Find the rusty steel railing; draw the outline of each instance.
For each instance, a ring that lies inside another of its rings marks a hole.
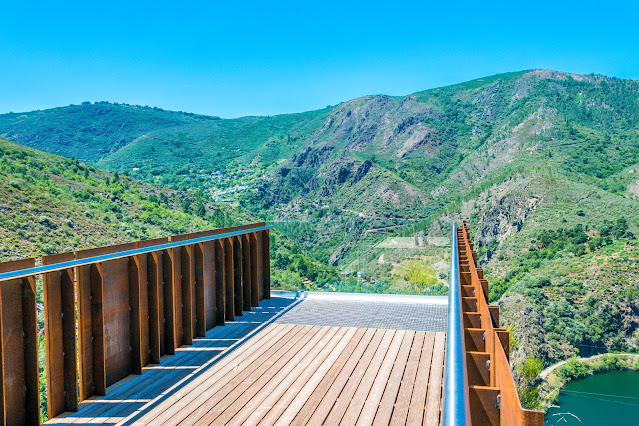
[[[37,322],[35,282],[38,275],[43,277],[45,358],[48,417],[52,418],[66,411],[77,411],[79,402],[95,395],[106,395],[107,387],[131,374],[141,374],[144,365],[160,362],[160,356],[174,354],[178,346],[192,344],[194,337],[205,337],[206,331],[249,310],[270,295],[269,227],[263,223],[193,233],[132,243],[46,256],[42,257],[42,266],[36,267],[34,258],[0,263],[0,418],[4,424],[39,424],[39,402]]]
[[[468,398],[472,425],[487,425],[540,426],[544,424],[544,412],[522,409],[509,364],[509,331],[499,327],[499,307],[488,305],[488,281],[483,278],[483,270],[477,267],[477,255],[473,247],[465,221],[462,226],[456,233],[459,261],[459,272],[464,333],[464,340],[468,385]],[[450,367],[446,365],[447,372]]]

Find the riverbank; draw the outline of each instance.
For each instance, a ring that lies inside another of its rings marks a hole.
[[[567,382],[574,379],[580,379],[592,374],[600,373],[613,370],[639,370],[639,354],[602,354],[586,358],[572,358],[568,360],[549,367],[541,372],[538,379],[539,401],[543,409],[546,410],[556,403],[560,392]]]
[[[596,360],[603,357],[612,355],[616,356],[633,357],[639,357],[639,354],[625,353],[615,353],[611,354],[602,354],[594,355],[590,357],[584,357],[576,359],[581,362],[587,362]],[[545,369],[539,374],[539,378],[544,379],[553,371],[561,366],[566,364],[569,360],[564,360],[550,366]]]

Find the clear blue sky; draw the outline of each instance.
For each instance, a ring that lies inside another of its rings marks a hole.
[[[578,73],[597,73],[624,78],[639,79],[639,7],[632,2],[603,1],[459,2],[341,1],[181,2],[86,1],[75,3],[61,1],[3,2],[0,32],[0,113],[21,111],[103,100],[230,117],[259,114],[268,115],[321,108],[367,94],[401,95],[493,74],[532,68],[547,68]]]

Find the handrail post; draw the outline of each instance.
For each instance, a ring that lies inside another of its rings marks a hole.
[[[448,313],[446,348],[443,415],[443,424],[447,426],[470,425],[470,410],[464,336],[461,292],[459,270],[457,227],[453,223],[451,253],[451,265],[450,269]]]

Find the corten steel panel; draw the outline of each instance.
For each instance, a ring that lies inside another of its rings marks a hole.
[[[242,254],[243,254],[241,242],[241,237],[239,236],[233,238],[233,251],[234,273],[234,307],[236,316],[242,316],[244,304],[243,303],[243,287]]]
[[[529,410],[524,410],[521,406],[508,362],[508,349],[509,335],[507,330],[496,328],[499,322],[499,312],[498,307],[489,306],[487,302],[488,289],[488,283],[483,277],[483,271],[476,267],[476,258],[465,222],[462,228],[458,233],[459,239],[460,266],[467,270],[467,283],[473,286],[477,302],[471,306],[477,313],[472,325],[480,324],[481,328],[470,329],[466,327],[466,335],[467,349],[472,350],[472,345],[486,353],[478,354],[468,354],[475,364],[469,360],[469,369],[474,368],[468,375],[475,377],[475,381],[489,382],[490,386],[470,386],[470,392],[471,410],[473,414],[473,424],[539,425],[544,423],[544,412]],[[487,360],[491,360],[491,367],[488,374],[482,369]],[[496,398],[499,393],[501,398],[499,411],[496,408]],[[467,303],[466,309],[472,308]]]
[[[224,325],[225,321],[226,298],[225,281],[225,255],[224,244],[222,240],[214,241],[215,251],[215,282],[216,304],[217,307],[216,312],[216,323],[219,325]]]
[[[196,321],[195,292],[195,266],[194,245],[188,245],[180,249],[180,263],[182,306],[183,336],[183,344],[191,345],[195,334]]]
[[[262,232],[256,232],[256,252],[257,260],[256,265],[257,273],[257,277],[258,297],[260,301],[264,299],[264,258],[263,241],[263,237]]]
[[[149,330],[148,313],[147,254],[140,255],[129,257],[129,278],[130,332],[131,364],[131,369],[134,374],[142,374],[142,369],[149,361],[149,338],[148,334]]]
[[[163,262],[163,301],[164,323],[164,343],[165,353],[171,355],[175,354],[175,349],[180,345],[177,345],[178,339],[176,335],[175,294],[175,286],[173,262],[175,255],[173,248],[163,252],[162,260]]]
[[[250,240],[248,234],[243,234],[245,235],[241,235],[242,243],[242,263],[243,285],[243,310],[247,311],[251,311],[251,259]]]
[[[74,279],[74,271],[73,268],[43,275],[43,293],[45,328],[45,343],[47,390],[47,413],[50,417],[54,417],[66,411],[77,411],[78,407],[77,376],[77,364],[75,302]],[[43,256],[42,263],[46,265],[74,260],[74,253],[64,253],[47,256]]]
[[[203,306],[205,313],[206,331],[214,327],[216,323],[217,311],[216,297],[215,264],[215,245],[213,241],[210,241],[200,244],[202,259],[201,258],[203,289]]]
[[[468,385],[490,386],[490,376],[489,367],[490,354],[486,352],[473,352],[467,351],[466,355],[466,359],[468,374]]]
[[[250,233],[248,237],[250,241],[250,256],[251,270],[250,274],[251,278],[251,306],[256,307],[259,305],[259,300],[258,277],[258,272],[257,263],[258,261],[257,238],[255,233]]]
[[[497,398],[500,393],[500,389],[492,387],[478,386],[469,386],[469,398],[471,410],[471,425],[500,425],[500,410],[497,409]],[[502,423],[505,425],[515,425],[515,423]]]
[[[105,352],[106,383],[107,387],[126,377],[132,373],[131,334],[131,317],[129,290],[129,264],[131,257],[102,262],[103,311]]]
[[[27,278],[4,281],[0,287],[0,353],[2,386],[2,415],[4,424],[39,424],[39,399],[35,291],[35,280],[31,277]],[[34,258],[16,261],[0,263],[0,273],[35,267]]]
[[[225,320],[233,321],[235,316],[234,291],[234,262],[233,243],[232,238],[227,238],[223,239],[225,255],[225,292],[226,296],[225,315]]]
[[[264,298],[266,299],[270,299],[270,234],[268,229],[263,231],[262,230],[263,246],[263,274],[264,280],[263,284]]]

